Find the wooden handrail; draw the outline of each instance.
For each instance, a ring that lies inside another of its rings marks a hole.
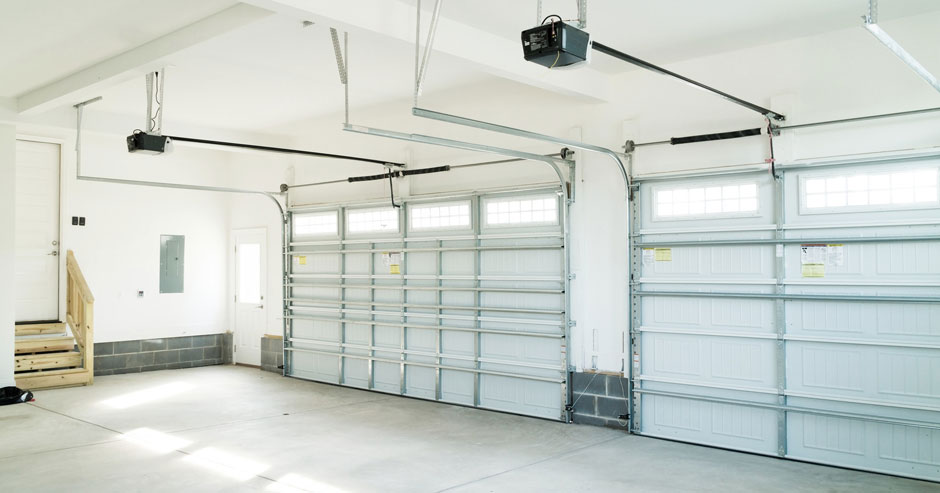
[[[69,250],[67,252],[67,269],[68,273],[76,282],[76,287],[80,292],[84,301],[87,302],[94,302],[94,297],[91,292],[74,255],[73,251]]]
[[[72,250],[67,250],[67,306],[66,321],[71,328],[82,354],[84,368],[87,372],[88,384],[93,383],[94,367],[94,299]]]

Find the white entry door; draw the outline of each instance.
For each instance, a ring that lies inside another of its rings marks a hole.
[[[59,213],[59,182],[60,148],[58,144],[18,140],[16,149],[15,248],[16,261],[15,276],[15,321],[58,321]]]
[[[265,304],[266,286],[266,231],[262,229],[250,229],[233,232],[235,257],[234,265],[235,283],[235,333],[234,337],[235,351],[235,362],[258,366],[261,362],[260,349],[261,340],[266,328]]]

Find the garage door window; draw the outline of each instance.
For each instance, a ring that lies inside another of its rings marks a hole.
[[[535,197],[493,199],[486,203],[486,224],[490,226],[511,226],[557,224],[558,218],[558,205],[556,196],[533,196]]]
[[[293,220],[294,230],[294,234],[298,236],[334,236],[338,234],[337,217],[338,215],[336,211],[308,214],[299,214],[295,215]]]
[[[397,209],[391,208],[379,208],[375,209],[370,209],[349,211],[347,217],[347,228],[349,233],[390,232],[395,232],[399,231],[399,221]]]
[[[934,207],[940,204],[938,195],[940,172],[937,167],[886,172],[874,172],[817,176],[806,176],[801,178],[801,204],[803,212],[816,213],[893,209],[920,208]]]
[[[418,231],[431,230],[456,230],[469,229],[471,224],[470,202],[456,202],[420,205],[413,206],[409,209],[410,217],[409,223],[412,230]]]
[[[654,190],[654,217],[659,220],[673,220],[688,219],[706,216],[713,217],[727,216],[754,215],[758,212],[758,188],[755,182],[724,185],[659,189]]]

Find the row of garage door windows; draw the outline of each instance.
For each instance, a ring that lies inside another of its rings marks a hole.
[[[812,175],[801,177],[800,184],[801,210],[810,210],[817,213],[874,210],[931,207],[940,205],[938,195],[940,172],[936,167],[887,172],[874,171],[865,173]],[[741,181],[712,186],[653,188],[654,200],[654,218],[659,220],[684,219],[705,216],[713,217],[757,215],[759,211],[758,188],[757,181]]]
[[[484,199],[483,224],[490,227],[558,225],[558,196],[544,194],[521,197],[497,197]],[[406,210],[409,215],[408,222],[410,231],[425,231],[444,230],[453,231],[470,230],[472,225],[471,201],[467,200],[408,205]],[[392,233],[400,231],[399,210],[391,207],[352,209],[346,210],[345,225],[347,233]],[[295,214],[293,221],[293,232],[295,236],[337,236],[339,229],[339,210]]]

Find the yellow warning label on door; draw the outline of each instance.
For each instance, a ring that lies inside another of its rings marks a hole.
[[[307,257],[305,256],[297,256],[298,261],[299,265],[306,265],[307,263]]]
[[[825,264],[817,263],[811,264],[802,264],[802,277],[825,277]]]
[[[655,261],[672,261],[672,252],[671,248],[655,248]]]
[[[400,274],[400,268],[399,264],[390,264],[389,269],[389,273],[392,274]]]

